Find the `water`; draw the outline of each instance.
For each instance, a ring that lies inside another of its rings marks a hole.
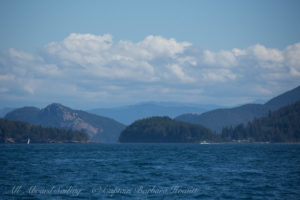
[[[300,145],[286,144],[218,144],[203,145],[195,144],[116,144],[112,145],[94,144],[49,144],[11,145],[1,144],[0,149],[0,199],[273,199],[300,199]]]

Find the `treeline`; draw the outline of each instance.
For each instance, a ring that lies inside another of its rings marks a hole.
[[[296,142],[300,142],[300,100],[297,103],[284,107],[272,113],[270,111],[268,117],[256,119],[245,126],[241,124],[234,128],[230,127],[224,128],[222,131],[221,137],[223,141],[235,141],[239,140],[253,142],[289,142],[293,143]]]
[[[76,131],[63,129],[53,128],[44,128],[40,126],[36,126],[23,122],[16,121],[4,119],[0,119],[0,143],[26,143],[29,137],[32,143],[58,143],[63,142],[61,143],[76,142],[88,142],[88,136],[82,131]]]
[[[135,142],[146,143],[150,142],[157,143],[193,143],[197,142],[206,141],[212,142],[217,138],[215,134],[210,131],[210,130],[199,125],[191,124],[183,122],[179,122],[171,119],[168,117],[152,117],[145,119],[139,120],[135,122],[126,128],[121,134],[119,140],[121,142],[128,142],[137,143]]]
[[[196,143],[205,141],[208,142],[251,142],[296,143],[300,142],[300,100],[299,102],[282,108],[274,112],[269,112],[269,116],[253,120],[246,125],[241,124],[234,128],[232,127],[223,128],[222,133],[218,134],[214,133],[210,130],[202,126],[173,120],[167,117],[153,117],[136,121],[125,129],[121,134],[119,140],[121,142],[150,142],[157,143],[162,142],[166,143],[170,142],[177,143]]]

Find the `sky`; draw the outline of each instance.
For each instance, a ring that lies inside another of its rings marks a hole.
[[[11,107],[32,106],[43,107],[53,102],[57,102],[77,109],[86,109],[118,106],[150,101],[191,103],[196,104],[215,104],[223,106],[233,106],[256,101],[263,102],[277,95],[300,85],[300,0],[231,1],[197,0],[181,1],[171,0],[157,1],[109,0],[105,1],[57,0],[46,1],[34,0],[0,0],[0,107]]]

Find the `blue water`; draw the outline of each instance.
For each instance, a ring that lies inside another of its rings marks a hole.
[[[11,145],[1,144],[0,149],[0,199],[273,199],[300,199],[300,145],[286,144],[212,144],[208,145],[190,144],[116,144],[112,145],[96,144],[49,144]]]

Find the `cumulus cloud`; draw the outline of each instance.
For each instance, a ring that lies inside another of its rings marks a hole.
[[[300,76],[300,43],[295,43],[297,44],[291,45],[287,47],[286,48],[284,52],[285,56],[285,61],[290,68],[291,75],[296,76]]]
[[[248,48],[248,50],[249,54],[253,54],[257,60],[263,61],[278,62],[282,62],[284,59],[283,55],[281,51],[277,49],[273,49],[267,48],[265,46],[258,44]]]
[[[229,80],[235,80],[237,76],[237,75],[231,72],[230,70],[226,69],[218,69],[216,70],[207,70],[207,71],[203,73],[203,80],[207,81],[208,82],[227,82]]]
[[[72,34],[60,42],[55,42],[45,45],[43,54],[48,60],[60,65],[64,70],[78,68],[86,74],[94,75],[99,77],[115,79],[126,79],[142,81],[152,81],[159,80],[162,73],[156,72],[155,68],[163,68],[167,69],[167,66],[153,66],[150,62],[158,59],[182,60],[186,58],[182,54],[187,47],[191,46],[191,44],[187,42],[178,42],[174,39],[166,39],[160,36],[148,36],[143,41],[136,43],[129,41],[120,41],[116,43],[113,43],[112,36],[108,34],[101,36],[97,36],[89,34]]]
[[[208,50],[201,50],[186,41],[179,42],[172,38],[168,39],[160,36],[147,36],[144,40],[137,42],[122,40],[115,42],[110,34],[98,35],[73,33],[61,41],[57,41],[47,44],[38,52],[34,54],[14,49],[3,50],[0,54],[0,94],[2,99],[12,98],[17,96],[22,99],[31,97],[37,99],[42,97],[56,100],[60,95],[62,99],[74,98],[81,102],[90,101],[99,102],[103,101],[112,102],[150,100],[154,93],[158,94],[155,100],[167,100],[178,101],[174,98],[188,99],[187,94],[193,99],[188,100],[198,102],[204,99],[213,99],[205,96],[211,94],[212,88],[220,88],[215,90],[222,94],[222,88],[227,90],[228,95],[233,95],[233,91],[237,91],[242,95],[247,93],[247,88],[251,88],[252,95],[271,95],[272,88],[283,82],[287,82],[295,86],[300,83],[299,79],[300,73],[300,43],[293,44],[282,50],[266,47],[260,44],[253,45],[245,49],[222,50],[215,52]],[[194,91],[192,95],[186,91]],[[216,99],[218,94],[214,94]]]
[[[214,65],[218,67],[233,67],[237,65],[237,62],[236,57],[233,51],[225,51],[223,50],[219,52],[215,53],[208,50],[205,50],[203,53],[203,60],[204,64],[210,65]]]
[[[191,46],[191,43],[187,42],[183,42],[179,43],[174,39],[173,38],[169,39],[166,39],[162,37],[158,36],[153,36],[151,35],[147,37],[142,41],[137,44],[141,49],[144,49],[148,51],[152,56],[153,59],[155,55],[157,57],[165,56],[172,57],[172,58],[176,57],[176,54],[179,54],[184,52],[185,48]]]
[[[168,67],[173,74],[177,76],[180,81],[185,82],[194,82],[194,79],[185,74],[182,69],[178,64],[174,64],[172,65],[168,65]]]

